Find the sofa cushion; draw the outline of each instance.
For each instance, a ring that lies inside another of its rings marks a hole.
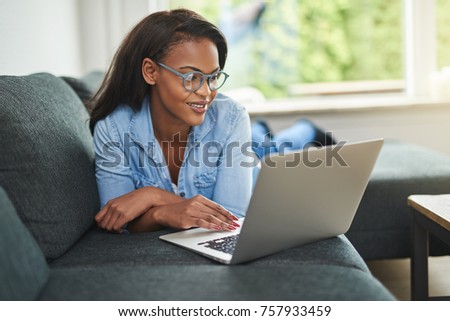
[[[214,261],[190,251],[160,240],[158,236],[171,232],[167,229],[155,232],[126,234],[115,234],[106,232],[97,228],[93,228],[75,244],[71,250],[50,264],[51,268],[64,267],[79,267],[130,266],[143,265],[148,267],[158,265],[195,265],[216,264]],[[305,264],[324,264],[355,268],[365,272],[369,271],[365,263],[346,237],[341,235],[276,253],[249,263],[246,265],[271,266]]]
[[[232,266],[220,264],[205,257],[160,240],[159,235],[170,232],[165,230],[155,232],[118,235],[94,229],[87,234],[67,253],[51,263],[52,276],[39,299],[44,300],[391,300],[395,298],[372,276],[365,263],[345,236],[335,237],[286,250],[248,263]]]
[[[432,150],[428,148],[413,144],[394,140],[387,140],[381,151],[368,185],[350,229],[346,235],[364,259],[403,258],[410,257],[411,243],[411,223],[410,209],[407,205],[407,197],[412,194],[450,194],[450,157]],[[449,247],[430,235],[430,255],[441,255],[450,253]]]
[[[0,300],[33,300],[37,298],[43,287],[46,283],[49,276],[49,269],[42,252],[35,240],[18,217],[14,208],[3,188],[0,186],[0,260],[1,264],[0,271]]]
[[[0,150],[0,184],[4,187],[15,207],[19,216],[34,236],[48,259],[57,258],[63,253],[85,232],[92,226],[94,216],[99,208],[98,195],[94,171],[94,154],[92,144],[92,137],[88,128],[88,115],[81,101],[71,88],[61,79],[49,74],[42,73],[26,76],[0,76],[0,105],[2,109],[0,116],[0,135],[2,139]]]
[[[119,301],[168,300],[172,301],[191,300],[199,301],[216,300],[252,300],[294,300],[299,301],[308,300],[321,301],[330,300],[334,301],[347,300],[395,300],[394,296],[376,279],[370,273],[347,267],[322,264],[300,265],[258,266],[248,265],[226,266],[218,265],[164,265],[148,267],[143,265],[133,266],[58,268],[52,270],[51,278],[40,296],[39,300],[112,300]]]

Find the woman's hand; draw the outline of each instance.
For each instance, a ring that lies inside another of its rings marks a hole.
[[[153,230],[157,226],[164,226],[183,229],[195,227],[200,227],[213,230],[234,230],[240,226],[236,222],[238,218],[219,204],[212,201],[201,195],[197,195],[192,198],[179,202],[156,207],[151,209],[146,213],[129,224],[129,230],[133,232],[139,232]]]
[[[153,187],[145,187],[133,191],[116,198],[112,199],[99,211],[95,217],[98,226],[108,231],[122,233],[123,231],[123,226],[146,212],[153,206],[164,204],[159,201],[161,194],[172,201],[179,201],[183,199],[172,194]]]

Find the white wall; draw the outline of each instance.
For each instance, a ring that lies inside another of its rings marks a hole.
[[[27,0],[0,0],[0,74],[22,75],[42,71],[58,74],[76,75],[80,73],[80,47],[78,27],[78,17],[76,0],[41,0],[37,1]]]
[[[112,57],[123,38],[131,28],[162,1],[140,0],[0,0],[0,74],[22,75],[43,71],[52,73],[56,75],[65,75],[80,76],[94,69],[106,69],[110,63]]]
[[[80,29],[81,46],[80,50],[81,56],[81,72],[85,73],[95,69],[106,70],[110,63],[113,56],[121,42],[126,35],[136,23],[149,14],[153,1],[149,0],[78,0],[78,6]]]

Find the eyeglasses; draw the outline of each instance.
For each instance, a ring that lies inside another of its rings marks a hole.
[[[211,91],[215,91],[222,87],[226,81],[229,76],[228,74],[220,70],[211,74],[205,74],[199,71],[188,72],[184,74],[177,71],[161,63],[157,63],[159,65],[175,74],[179,76],[183,79],[183,85],[186,90],[190,92],[194,92],[200,88],[204,83],[207,79],[208,86]]]

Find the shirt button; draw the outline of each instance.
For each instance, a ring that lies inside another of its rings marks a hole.
[[[185,195],[184,191],[183,193],[182,191],[179,195],[182,197],[186,196]]]

